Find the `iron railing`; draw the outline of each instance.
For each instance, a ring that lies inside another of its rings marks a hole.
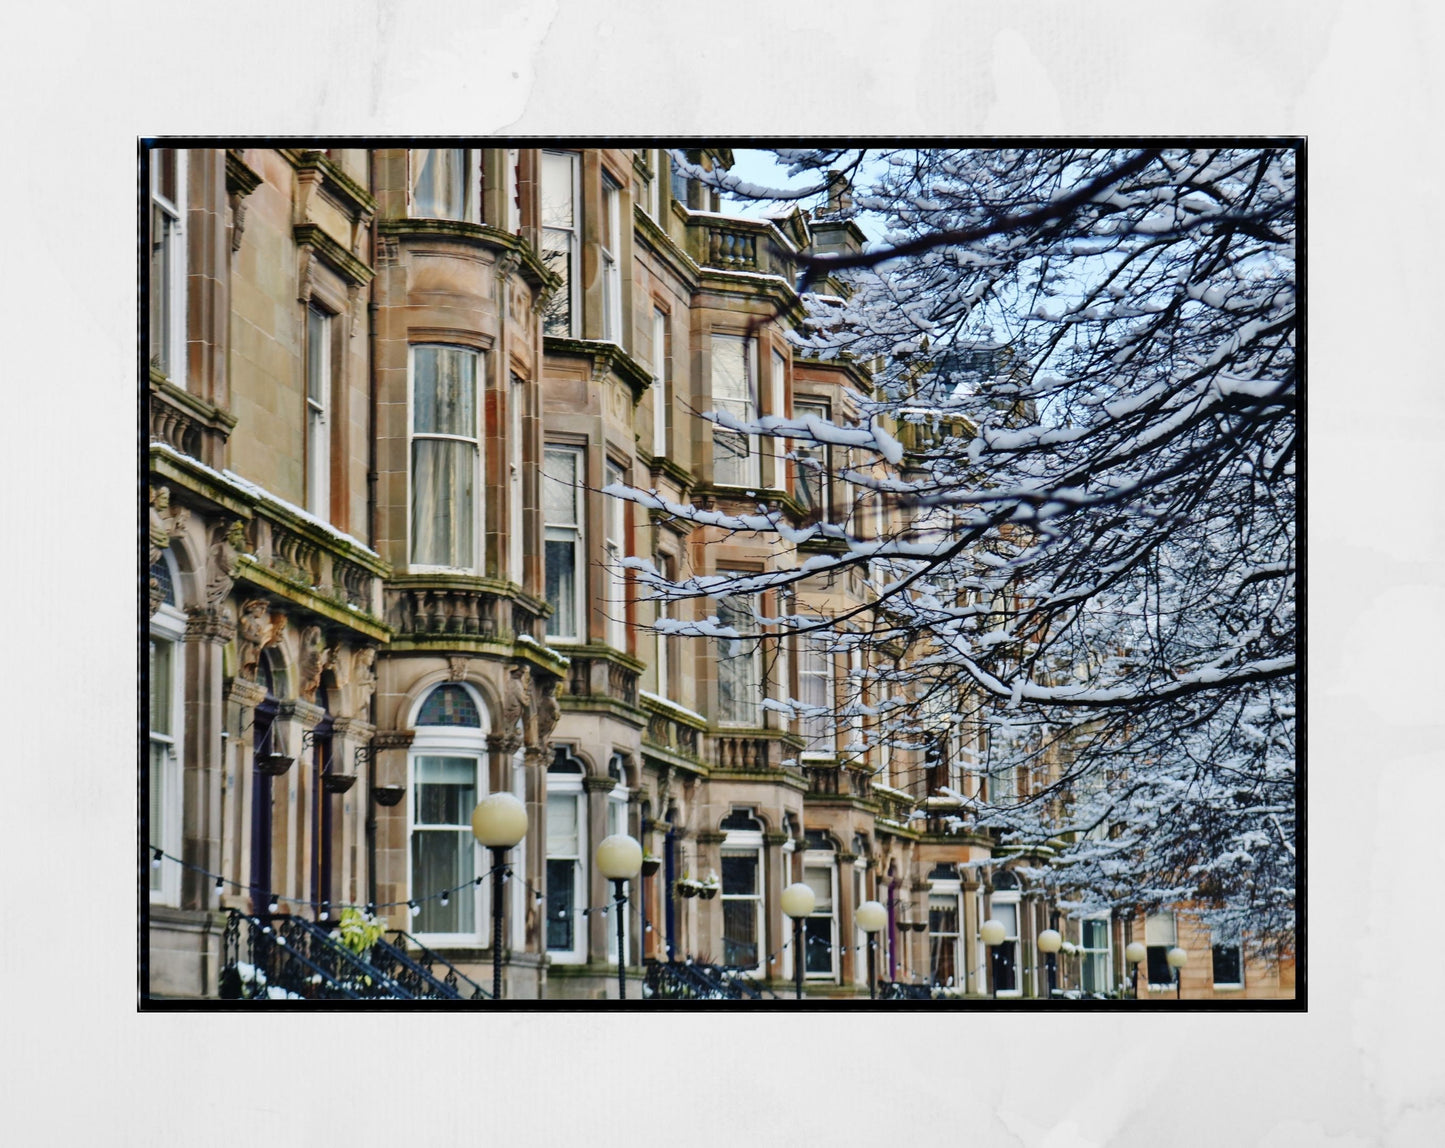
[[[491,993],[463,973],[446,959],[423,944],[415,937],[403,930],[397,929],[389,943],[384,937],[377,942],[391,953],[395,953],[405,962],[422,973],[430,982],[441,985],[451,995],[445,999],[494,999]],[[446,970],[438,979],[437,966]],[[411,954],[410,949],[416,951],[415,958]]]
[[[650,958],[645,964],[643,995],[645,999],[682,1000],[733,1000],[744,999],[740,988],[709,976],[702,967],[686,961],[659,961]]]
[[[230,909],[224,936],[224,962],[218,986],[221,999],[302,999],[319,1000],[414,999],[414,995],[392,977],[341,944],[314,923],[293,915],[279,915],[263,918],[245,914]]]

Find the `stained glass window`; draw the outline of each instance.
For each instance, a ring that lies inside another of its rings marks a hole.
[[[476,706],[470,695],[463,687],[456,685],[443,685],[432,691],[424,703],[417,720],[417,725],[431,725],[477,727],[481,726],[480,716]]]

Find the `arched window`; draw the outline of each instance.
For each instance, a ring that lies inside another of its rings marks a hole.
[[[147,782],[148,799],[147,836],[149,845],[177,858],[182,853],[182,762],[184,699],[184,641],[186,618],[178,607],[175,591],[178,580],[174,556],[167,548],[149,572],[163,590],[163,601],[149,622],[149,709],[148,722],[149,756]],[[181,869],[177,863],[164,861],[151,867],[149,897],[154,903],[178,904]]]
[[[996,872],[992,880],[991,917],[1003,925],[1005,930],[1005,941],[991,948],[990,959],[996,996],[1018,996],[1021,992],[1019,980],[1020,886],[1017,877],[1005,870]]]
[[[583,780],[586,767],[564,746],[557,746],[547,775],[546,943],[550,958],[557,963],[586,963],[587,938],[579,910],[586,904],[587,819]]]
[[[762,826],[753,816],[750,809],[734,809],[719,825],[726,834],[721,847],[721,895],[723,915],[722,964],[750,971],[761,971],[765,941],[763,909]]]
[[[476,876],[484,871],[482,851],[471,832],[471,815],[476,804],[487,792],[485,707],[471,687],[463,684],[443,684],[434,689],[417,705],[413,722],[416,731],[409,756],[410,778],[408,877],[409,897],[419,908],[409,927],[420,936],[484,943],[490,919],[487,904],[490,882],[475,883]]]
[[[804,922],[805,976],[810,979],[836,981],[838,975],[836,906],[837,902],[837,862],[834,843],[826,834],[812,830],[805,832],[803,864],[804,882],[813,890],[815,905],[812,913]]]

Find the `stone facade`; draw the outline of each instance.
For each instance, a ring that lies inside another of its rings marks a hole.
[[[988,994],[998,967],[977,942],[979,921],[1002,910],[1016,921],[1003,992],[1041,996],[1049,984],[1032,942],[1052,912],[1012,871],[1025,864],[925,800],[936,786],[921,755],[857,748],[852,727],[824,739],[762,700],[808,696],[844,703],[857,665],[789,639],[766,639],[746,667],[712,639],[664,637],[651,628],[663,613],[616,564],[621,556],[652,558],[675,576],[775,569],[801,557],[771,540],[694,527],[601,494],[614,481],[726,511],[777,505],[799,524],[843,511],[784,445],[723,439],[693,413],[744,400],[757,415],[815,412],[846,420],[871,383],[864,364],[807,360],[788,342],[804,311],[793,285],[797,253],[857,246],[857,228],[794,214],[772,221],[723,216],[712,193],[674,171],[662,149],[611,147],[563,152],[526,146],[479,149],[196,149],[152,154],[152,331],[179,331],[184,355],[152,354],[148,382],[152,729],[145,838],[150,878],[149,991],[156,996],[214,996],[225,909],[336,915],[343,905],[373,906],[481,981],[500,942],[508,997],[598,999],[617,993],[611,891],[590,860],[601,836],[625,830],[658,862],[628,898],[626,965],[692,956],[738,965],[781,987],[792,977],[791,928],[778,903],[784,885],[808,879],[826,907],[808,924],[809,992],[866,996],[866,963],[853,912],[864,898],[889,905],[878,975]],[[526,802],[529,833],[512,855],[502,938],[492,939],[486,882],[436,901],[490,864],[466,827],[471,801],[503,789]],[[834,610],[864,601],[858,580],[813,578],[797,585],[795,609]],[[674,604],[670,618],[708,617],[717,603]],[[727,149],[697,149],[695,163],[730,164]]]

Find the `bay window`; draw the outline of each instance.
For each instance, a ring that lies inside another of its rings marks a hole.
[[[836,980],[838,970],[836,958],[837,921],[835,914],[835,855],[829,850],[809,850],[804,856],[803,880],[814,893],[815,903],[813,913],[803,920],[804,966],[805,977],[812,979]]]
[[[718,637],[716,663],[718,698],[718,721],[724,724],[757,726],[760,720],[761,698],[758,638],[738,637]],[[723,597],[718,604],[718,622],[721,627],[730,627],[741,634],[753,629],[757,625],[747,598]]]
[[[411,175],[411,217],[426,218],[479,222],[477,185],[479,181],[476,153],[467,149],[446,148],[442,149],[412,149],[410,153]]]
[[[798,667],[799,701],[805,709],[799,718],[799,733],[806,739],[804,753],[832,756],[835,752],[834,715],[835,703],[833,657],[829,639],[815,636],[801,638]]]
[[[478,846],[471,828],[471,815],[479,799],[486,794],[484,765],[487,727],[483,719],[484,708],[469,687],[461,684],[447,684],[436,687],[423,701],[414,720],[415,734],[409,757],[410,781],[408,872],[409,897],[419,908],[409,927],[419,935],[477,940],[489,919],[485,903],[487,890],[474,884],[479,871]]]
[[[1244,986],[1242,947],[1240,935],[1236,932],[1217,933],[1211,930],[1212,980],[1214,988],[1236,989]]]
[[[601,222],[599,251],[601,267],[602,305],[602,339],[622,344],[622,289],[620,269],[621,234],[621,192],[619,186],[604,173],[602,180]]]
[[[745,422],[753,422],[757,416],[756,345],[752,338],[714,333],[711,340],[711,364],[712,404],[715,411]],[[719,485],[754,487],[760,484],[756,436],[713,425],[713,479]]]
[[[1016,877],[1003,871],[995,877],[990,912],[991,917],[1004,926],[1005,938],[1002,943],[991,947],[990,958],[995,994],[1001,996],[1018,996],[1021,991],[1018,976],[1019,958],[1020,894]]]
[[[608,588],[606,604],[607,623],[606,627],[607,643],[615,649],[626,652],[627,644],[627,575],[620,562],[627,556],[626,531],[626,503],[618,498],[606,497],[604,503],[604,558]],[[605,466],[605,485],[624,484],[626,480],[623,468],[609,460]]]
[[[666,380],[667,315],[659,308],[653,307],[652,337],[653,410],[654,418],[652,452],[654,456],[667,457],[667,428],[668,398]]]
[[[1086,918],[1081,921],[1080,965],[1082,974],[1082,988],[1084,992],[1107,994],[1113,989],[1110,925],[1109,914]]]
[[[511,580],[520,586],[525,586],[525,527],[523,507],[524,473],[523,412],[526,394],[526,384],[518,376],[512,375],[507,401],[508,429],[507,435],[509,508],[508,521],[508,569]]]
[[[159,568],[166,576],[158,579],[165,592],[163,600],[150,621],[149,662],[149,739],[147,832],[148,844],[176,858],[182,853],[182,775],[180,748],[183,742],[184,650],[185,616],[177,607],[173,587],[175,582],[172,556],[167,551],[153,569]],[[153,901],[169,904],[178,903],[181,870],[177,863],[165,860],[150,869],[149,897]]]
[[[723,916],[722,943],[722,964],[751,971],[760,971],[764,949],[762,878],[762,826],[745,810],[735,810],[720,824],[726,835],[721,846],[721,896]]]
[[[963,984],[959,962],[960,918],[959,894],[960,884],[955,880],[935,880],[930,882],[928,898],[928,929],[930,941],[930,966],[932,983],[944,987],[955,987]]]
[[[542,257],[547,268],[561,278],[561,285],[550,299],[543,317],[544,335],[574,337],[578,335],[580,277],[578,271],[579,236],[577,207],[580,200],[578,156],[573,153],[547,151],[542,154],[541,189],[542,238]]]
[[[807,514],[819,521],[831,521],[830,489],[831,447],[807,436],[795,441],[794,453],[795,469],[794,494]],[[810,417],[825,421],[830,417],[827,403],[794,399],[794,417],[799,420]]]
[[[476,543],[482,507],[480,495],[481,455],[478,390],[480,352],[464,348],[438,345],[419,345],[411,348],[412,411],[411,458],[411,566],[472,571],[477,567]]]
[[[559,963],[582,963],[586,961],[587,938],[579,910],[585,903],[584,861],[587,855],[585,803],[582,766],[559,747],[547,775],[546,909],[546,946],[553,960]]]
[[[186,154],[185,149],[157,148],[150,151],[149,320],[149,362],[175,385],[184,387],[185,336],[184,331],[186,262],[184,237]]]
[[[1167,951],[1177,944],[1177,927],[1174,912],[1148,913],[1145,920],[1146,967],[1149,989],[1163,989],[1172,988],[1174,983],[1174,971],[1167,963]]]
[[[331,453],[330,433],[331,377],[331,334],[332,316],[314,305],[307,306],[306,368],[306,435],[305,450],[307,511],[324,520],[330,519]]]
[[[583,493],[584,457],[582,448],[549,446],[544,451],[543,489],[545,584],[547,602],[553,608],[547,622],[547,636],[566,641],[585,641],[585,589]]]

